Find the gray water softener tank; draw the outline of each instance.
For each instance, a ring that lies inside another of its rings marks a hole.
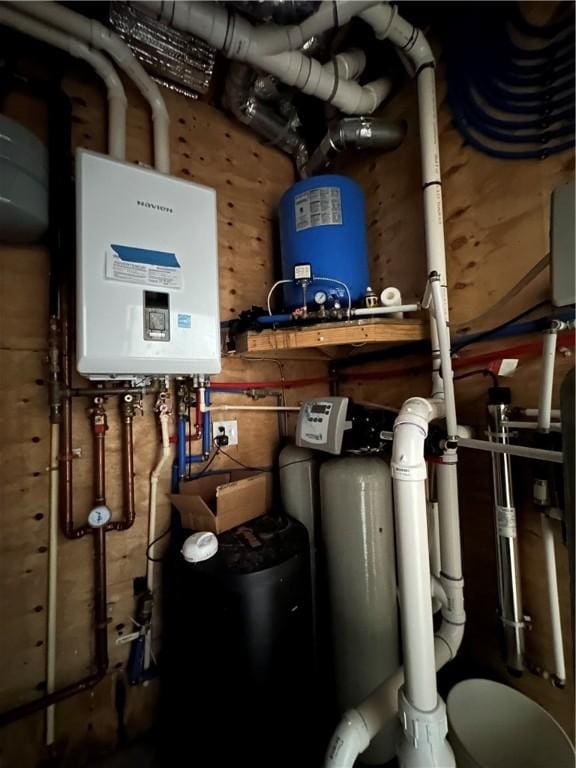
[[[7,243],[31,243],[40,240],[47,231],[49,221],[48,194],[49,165],[47,149],[35,135],[14,120],[0,114],[0,241]]]

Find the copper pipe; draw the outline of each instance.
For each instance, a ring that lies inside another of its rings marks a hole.
[[[156,386],[146,387],[147,386],[137,387],[118,387],[115,386],[111,387],[75,388],[65,391],[65,394],[69,394],[73,397],[85,397],[104,396],[106,397],[129,394],[135,394],[142,395],[159,392],[160,388]]]
[[[107,671],[109,661],[108,656],[108,641],[107,628],[108,624],[107,609],[107,587],[106,564],[106,532],[103,527],[95,529],[93,534],[94,540],[94,618],[95,640],[95,657],[97,670]]]
[[[0,715],[0,727],[32,714],[95,686],[104,676],[108,668],[107,603],[106,554],[105,528],[101,528],[89,529],[93,533],[94,595],[95,666],[97,671],[77,682]],[[105,423],[106,419],[102,404],[96,404],[91,414],[96,453],[102,452],[102,461],[95,461],[95,486],[94,505],[105,503],[104,465],[103,458]]]
[[[123,520],[114,522],[109,522],[106,526],[106,530],[124,531],[128,529],[134,524],[135,518],[134,468],[133,447],[133,422],[135,406],[134,399],[130,393],[126,393],[120,403],[122,430],[122,439],[121,443],[122,461],[123,505]]]
[[[94,484],[94,506],[106,505],[105,480],[105,434],[108,428],[106,415],[103,398],[97,397],[94,401],[93,407],[89,410],[92,423],[93,443],[93,448],[94,454],[93,458]]]
[[[86,524],[76,529],[74,528],[73,511],[72,424],[72,402],[70,394],[71,376],[71,360],[68,295],[65,286],[61,291],[61,368],[63,389],[65,390],[62,399],[62,451],[60,459],[60,492],[59,496],[61,531],[68,539],[78,539],[91,532],[91,528]]]
[[[84,691],[91,689],[102,680],[108,669],[107,599],[106,564],[106,552],[105,531],[103,527],[93,531],[94,557],[94,622],[95,644],[95,672],[72,684],[32,701],[8,711],[0,714],[0,727],[4,726],[35,713]]]

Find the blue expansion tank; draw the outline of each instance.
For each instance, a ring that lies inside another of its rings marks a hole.
[[[281,245],[282,277],[286,279],[294,278],[294,265],[304,263],[311,264],[313,277],[331,278],[345,283],[350,290],[352,302],[357,302],[364,296],[366,289],[370,284],[369,278],[364,199],[363,191],[357,183],[346,177],[338,175],[322,175],[299,181],[282,196],[279,206]],[[343,286],[323,280],[314,280],[307,288],[307,304],[311,306],[316,291],[324,291],[328,297],[327,306],[331,306],[336,296],[343,307],[347,307],[347,293]],[[303,305],[303,295],[300,286],[286,284],[284,288],[284,309],[290,310]]]

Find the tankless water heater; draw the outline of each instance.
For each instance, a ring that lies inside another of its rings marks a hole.
[[[77,364],[80,373],[92,379],[129,378],[153,375],[214,374],[220,372],[220,347],[218,279],[216,195],[214,189],[177,179],[137,165],[116,161],[108,157],[80,149],[77,154]]]

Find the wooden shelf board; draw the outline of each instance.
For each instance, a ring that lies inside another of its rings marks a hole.
[[[340,345],[398,343],[422,340],[428,338],[428,323],[421,319],[362,319],[349,322],[331,323],[276,330],[270,329],[259,332],[249,331],[236,337],[236,353],[273,352]]]

